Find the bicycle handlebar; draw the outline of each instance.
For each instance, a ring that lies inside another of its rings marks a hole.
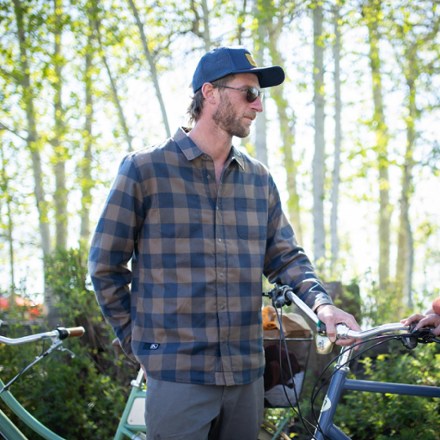
[[[80,337],[84,335],[85,331],[84,327],[80,326],[78,327],[69,327],[71,328],[60,327],[52,331],[39,333],[16,338],[10,338],[0,335],[0,343],[3,343],[7,345],[18,345],[27,343],[34,342],[45,339],[59,340],[63,340],[69,337]]]
[[[57,329],[47,332],[38,333],[16,338],[9,338],[4,336],[0,336],[0,343],[3,343],[7,345],[16,345],[48,339],[51,339],[51,345],[39,355],[0,389],[0,394],[9,389],[12,384],[20,377],[37,363],[55,350],[69,351],[73,357],[75,355],[69,350],[61,347],[63,340],[69,337],[80,337],[85,333],[85,329],[82,327],[72,327],[68,328],[62,327],[58,327]]]
[[[332,344],[327,341],[327,337],[325,333],[325,326],[307,304],[304,303],[293,291],[291,287],[285,285],[281,286],[277,285],[269,294],[275,307],[280,308],[285,305],[289,305],[293,303],[317,325],[318,331],[317,344],[318,352],[325,355],[330,349]],[[397,335],[401,333],[408,333],[422,342],[438,341],[428,329],[421,329],[413,334],[413,327],[409,326],[404,326],[399,322],[394,323],[387,323],[376,327],[361,331],[354,331],[344,324],[337,324],[336,331],[337,338],[343,339],[347,338],[351,338],[359,340],[365,340],[374,336],[385,333]]]
[[[394,333],[399,331],[403,331],[407,332],[410,330],[410,326],[405,326],[398,322],[394,323],[388,323],[369,329],[361,331],[356,331],[349,329],[349,327],[344,324],[338,324],[336,327],[336,332],[338,337],[343,338],[350,338],[359,339],[363,340],[379,334],[388,333]]]

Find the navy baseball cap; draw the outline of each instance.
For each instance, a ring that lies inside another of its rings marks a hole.
[[[240,46],[234,46],[232,47],[222,47],[216,48],[205,54],[200,60],[193,75],[192,85],[194,93],[200,89],[204,83],[211,82],[231,74],[246,73],[252,73],[258,76],[260,87],[262,88],[274,86],[281,84],[285,78],[284,70],[279,66],[263,67],[258,67],[248,50]]]

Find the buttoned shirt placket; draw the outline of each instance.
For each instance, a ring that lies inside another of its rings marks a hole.
[[[216,182],[212,159],[208,156],[204,155],[205,163],[208,169],[208,179],[209,191],[211,195],[215,194],[214,236],[215,242],[216,264],[215,268],[216,272],[216,310],[218,322],[220,363],[219,367],[220,371],[216,371],[215,382],[222,385],[235,385],[232,371],[231,356],[229,345],[230,327],[228,308],[227,265],[228,257],[227,240],[225,236],[225,232],[222,208],[222,200],[223,180],[226,176],[232,163],[235,159],[233,155],[226,162],[218,183]]]

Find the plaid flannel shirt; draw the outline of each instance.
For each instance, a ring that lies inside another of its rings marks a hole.
[[[271,281],[290,285],[301,298],[313,308],[331,301],[316,277],[310,261],[296,242],[294,233],[282,211],[280,197],[271,175],[262,164],[233,147],[223,171],[220,184],[216,183],[213,160],[194,144],[182,128],[174,136],[161,145],[130,154],[122,162],[94,234],[89,257],[89,269],[98,301],[104,315],[114,329],[126,353],[134,355],[152,377],[162,380],[204,384],[233,385],[250,383],[263,375],[264,357],[261,315],[262,299],[262,273]]]

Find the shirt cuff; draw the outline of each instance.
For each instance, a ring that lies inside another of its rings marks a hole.
[[[312,309],[315,314],[319,313],[318,312],[318,310],[321,306],[328,305],[335,305],[331,302],[321,302],[319,303],[314,305]]]

